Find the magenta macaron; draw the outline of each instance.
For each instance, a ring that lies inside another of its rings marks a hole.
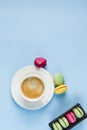
[[[44,68],[47,64],[47,60],[45,58],[41,57],[37,57],[34,61],[34,65],[39,68],[42,67]]]

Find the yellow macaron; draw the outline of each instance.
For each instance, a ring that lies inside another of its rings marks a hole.
[[[61,94],[66,92],[68,88],[67,85],[63,84],[64,85],[60,85],[55,88],[54,91],[56,94]]]

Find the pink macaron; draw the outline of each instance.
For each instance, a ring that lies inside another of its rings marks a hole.
[[[69,122],[71,123],[75,123],[76,121],[76,117],[74,113],[72,112],[70,112],[65,115]]]

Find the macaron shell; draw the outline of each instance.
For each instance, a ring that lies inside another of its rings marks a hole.
[[[67,128],[69,126],[69,122],[68,121],[65,117],[62,117],[58,119],[59,122],[63,128]]]
[[[76,122],[76,118],[73,112],[70,112],[65,115],[69,122],[71,123],[75,123]]]
[[[57,87],[54,89],[55,94],[56,93],[57,94],[61,94],[66,92],[68,88],[66,85],[61,85]]]
[[[63,130],[63,129],[59,123],[57,122],[55,122],[55,124],[57,128],[57,130]]]
[[[82,109],[78,107],[77,107],[73,109],[73,111],[77,118],[82,118],[84,115],[84,113]]]
[[[53,130],[58,130],[56,125],[55,124],[55,123],[52,124]]]

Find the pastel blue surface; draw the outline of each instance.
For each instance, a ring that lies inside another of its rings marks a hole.
[[[43,0],[45,1],[35,0],[32,1],[28,0],[17,0],[13,1],[9,0],[1,0],[0,3],[0,130],[50,130],[48,123],[55,118],[63,113],[77,103],[81,104],[87,113],[87,100],[86,102],[87,96],[87,0],[60,0],[62,1],[56,0]],[[39,56],[44,57],[48,60],[47,69],[51,74],[53,76],[57,71],[63,74],[65,78],[65,82],[68,86],[68,90],[66,94],[60,95],[54,95],[50,103],[42,109],[33,111],[26,110],[18,106],[14,101],[11,96],[10,90],[11,86],[11,82],[12,78],[16,72],[21,68],[27,65],[32,65],[34,59]],[[85,120],[81,123],[72,129],[74,130],[87,130],[87,120]]]

